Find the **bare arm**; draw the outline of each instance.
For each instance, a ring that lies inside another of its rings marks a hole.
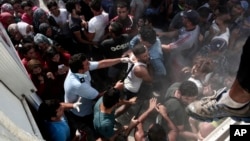
[[[169,141],[176,141],[177,133],[178,135],[178,130],[177,128],[168,116],[167,114],[167,110],[165,106],[158,104],[156,107],[156,109],[162,116],[165,120],[167,124],[167,125],[170,130],[168,133],[168,137]]]
[[[134,136],[136,141],[144,141],[144,136],[143,123],[148,116],[154,109],[155,108],[157,103],[157,99],[155,98],[151,98],[149,102],[149,105],[148,109],[144,112],[143,113],[138,119],[139,123],[136,128],[135,131]]]
[[[148,82],[152,82],[152,78],[149,72],[145,66],[136,66],[134,69],[134,74],[138,77],[143,79],[143,81]]]
[[[169,38],[173,38],[178,36],[178,30],[173,30],[175,31],[163,32],[158,32],[157,35],[161,37],[162,36],[168,37]]]
[[[62,105],[64,109],[72,109],[73,107],[73,103],[62,103],[64,102],[60,103]]]
[[[73,32],[73,33],[76,38],[78,42],[85,44],[90,44],[92,43],[86,40],[82,39],[80,31],[77,31]]]
[[[84,30],[84,35],[87,37],[88,41],[93,41],[95,34],[96,33],[89,33],[88,31]]]
[[[106,59],[99,61],[99,64],[97,69],[105,68],[115,65],[119,63],[121,63],[121,58],[117,58],[113,59]]]

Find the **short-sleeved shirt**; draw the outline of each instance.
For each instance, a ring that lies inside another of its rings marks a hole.
[[[88,32],[91,33],[95,33],[95,35],[93,39],[94,42],[99,42],[103,36],[105,31],[105,27],[108,26],[109,22],[109,17],[107,13],[106,12],[102,12],[102,14],[95,16],[93,18],[92,17],[88,23]]]
[[[45,123],[46,128],[49,134],[49,139],[55,141],[70,141],[70,129],[68,123],[63,119],[60,121],[55,121],[51,122],[47,121]]]
[[[185,111],[185,107],[180,100],[174,97],[174,95],[175,91],[179,89],[180,83],[178,82],[173,84],[169,87],[165,96],[165,100],[164,105],[167,109],[168,115],[169,117],[176,126],[184,125],[184,130],[190,130],[190,128],[188,120],[188,116]],[[162,120],[164,119],[159,116],[158,115],[158,119],[161,118],[160,123],[166,131],[167,127],[168,129],[166,121]],[[177,141],[185,141],[185,139],[178,136]]]
[[[70,15],[69,18],[69,26],[71,33],[73,33],[79,31],[80,31],[81,35],[82,38],[85,39],[86,39],[86,38],[82,30],[81,24],[82,20],[79,18],[75,18]],[[73,37],[77,42],[77,40],[73,35]]]
[[[129,36],[126,34],[122,34],[120,37],[116,38],[112,38],[104,40],[101,44],[101,49],[106,59],[107,58],[112,59],[114,58],[118,58],[122,56],[124,52],[128,50],[129,48]],[[122,68],[123,65],[124,67],[124,65],[120,63],[120,64],[115,65],[114,67],[118,68]]]
[[[102,136],[106,138],[109,138],[113,136],[114,135],[114,131],[113,127],[114,129],[115,120],[114,111],[110,114],[104,113],[100,111],[100,104],[101,104],[103,100],[102,96],[97,102],[95,105],[94,110],[94,119],[93,121],[95,130]]]
[[[98,96],[99,92],[94,88],[91,85],[91,79],[90,72],[88,71],[83,74],[76,73],[72,73],[71,70],[69,70],[64,83],[65,96],[64,97],[66,103],[73,103],[77,101],[79,97],[82,97],[81,101],[82,103],[80,106],[80,112],[78,112],[74,109],[71,110],[74,114],[81,117],[92,114],[93,112],[92,107],[94,103],[93,104],[93,99],[94,99]],[[98,65],[98,62],[90,62],[90,71],[93,70],[97,69]]]
[[[52,14],[49,15],[52,16],[56,22],[60,27],[60,29],[62,29],[63,36],[64,35],[68,35],[70,33],[69,28],[68,21],[67,23],[68,19],[68,16],[69,14],[66,9],[58,9],[60,10],[60,14],[57,16],[55,16]]]
[[[117,16],[112,19],[111,22],[118,22],[122,24],[123,26],[123,33],[126,34],[130,34],[131,31],[138,30],[135,28],[137,28],[136,24],[137,25],[135,20],[133,16],[132,15],[128,15],[128,16],[127,18],[123,20],[121,19]],[[128,28],[132,30],[129,30],[129,33],[127,30]]]

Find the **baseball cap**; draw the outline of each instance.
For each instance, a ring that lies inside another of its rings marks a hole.
[[[209,45],[211,51],[214,51],[212,52],[217,51],[221,52],[224,51],[227,47],[227,43],[224,39],[220,38],[215,38],[217,39],[213,39],[210,43],[210,47]]]
[[[189,11],[185,11],[181,13],[181,17],[182,16],[186,18],[195,25],[197,25],[199,22],[199,17],[200,17],[197,11],[193,10],[187,10]]]
[[[248,10],[249,4],[246,0],[241,0],[240,3],[241,7],[246,11]]]

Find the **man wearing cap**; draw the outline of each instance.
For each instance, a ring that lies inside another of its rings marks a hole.
[[[199,41],[198,38],[200,33],[200,29],[198,25],[199,21],[199,14],[194,10],[187,10],[189,11],[184,11],[181,15],[182,17],[183,27],[178,30],[173,31],[169,32],[159,32],[158,35],[161,36],[165,36],[168,38],[173,38],[173,39],[177,38],[177,40],[168,44],[162,44],[162,50],[166,52],[170,52],[169,61],[171,65],[171,72],[175,72],[175,75],[170,75],[175,77],[173,81],[178,81],[181,79],[177,78],[178,76],[178,72],[180,72],[183,67],[188,66],[189,66],[194,55],[196,54],[198,46]]]
[[[231,31],[236,28],[239,28],[240,27],[242,22],[244,19],[244,13],[248,10],[249,6],[249,3],[245,0],[234,0],[234,6],[232,6],[231,11],[231,22],[230,20],[229,27],[230,31]]]
[[[192,8],[192,10],[196,9],[197,5],[198,5],[198,1],[196,0],[185,0],[184,6],[184,10],[179,12],[180,13],[175,14],[175,16],[173,17],[169,26],[169,31],[177,30],[181,28],[183,25],[181,13],[183,13],[185,11],[191,10]]]

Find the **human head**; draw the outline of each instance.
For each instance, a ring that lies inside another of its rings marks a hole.
[[[17,24],[15,23],[13,23],[9,25],[7,30],[10,36],[11,37],[16,41],[20,41],[23,37],[19,31],[17,27]]]
[[[45,51],[48,47],[52,45],[53,42],[51,42],[53,41],[42,34],[38,33],[34,36],[34,42],[37,46],[38,44],[38,46],[41,51]]]
[[[109,32],[112,36],[113,37],[120,37],[121,36],[123,31],[123,27],[121,23],[117,22],[111,22],[111,24],[109,26]]]
[[[180,98],[181,102],[185,105],[187,105],[195,100],[198,95],[198,89],[195,83],[191,81],[186,80],[182,82],[178,90],[179,90],[180,94]]]
[[[101,5],[101,1],[97,0],[92,0],[89,5],[93,13],[95,14],[96,12],[100,13],[102,9]]]
[[[30,43],[27,43],[23,44],[23,46],[19,49],[19,53],[23,56],[28,59],[37,59],[38,56],[37,55],[35,51],[34,44]]]
[[[140,29],[140,28],[144,26],[148,26],[151,27],[152,25],[152,16],[150,15],[145,15],[147,16],[143,16],[139,18],[137,22],[138,28],[139,31]]]
[[[159,124],[154,123],[154,124],[151,125],[148,130],[148,137],[149,141],[165,141],[167,140],[166,136],[166,132],[163,127]]]
[[[215,14],[215,18],[219,18],[221,20],[225,23],[227,24],[230,20],[231,18],[230,13],[230,9],[229,11],[228,7],[224,6],[219,6],[215,9],[214,16]]]
[[[22,0],[10,0],[10,4],[12,4],[13,8],[16,13],[21,13],[22,15],[24,11],[23,10],[21,7]]]
[[[133,54],[135,55],[138,61],[146,63],[149,62],[149,54],[147,48],[142,44],[140,43],[138,44],[133,48],[132,49]]]
[[[38,111],[39,117],[40,117],[44,120],[46,120],[51,121],[56,120],[62,117],[64,112],[64,110],[61,105],[59,101],[55,100],[55,101],[45,103],[41,103],[41,105],[39,107]]]
[[[103,98],[103,104],[106,108],[110,108],[114,106],[119,102],[120,96],[120,91],[112,87],[112,88],[109,89],[104,93]]]
[[[218,0],[208,0],[209,7],[212,9],[214,9],[219,5],[220,1]]]
[[[3,12],[7,12],[11,14],[12,15],[14,15],[14,9],[12,5],[8,3],[4,3],[1,7],[1,14]]]
[[[183,18],[183,23],[185,26],[186,28],[187,24],[191,23],[193,27],[194,26],[196,25],[200,23],[199,22],[200,17],[197,11],[193,10],[187,10],[189,11],[185,11],[181,13],[181,15]]]
[[[18,31],[22,34],[21,35],[25,37],[26,36],[33,36],[34,35],[33,26],[28,24],[25,22],[19,22],[17,23],[17,27]]]
[[[249,4],[246,0],[240,0],[236,2],[235,1],[234,5],[231,10],[231,16],[236,17],[243,15],[243,14],[248,10]]]
[[[185,0],[184,5],[184,9],[185,11],[193,9],[196,9],[198,5],[198,1],[196,0]]]
[[[200,21],[199,19],[200,23],[204,23],[207,24],[212,18],[212,10],[210,8],[206,7],[202,7],[198,9],[197,12],[198,12],[200,16]]]
[[[68,0],[65,5],[66,9],[69,13],[73,13],[78,14],[81,12],[81,7],[78,1],[79,0]]]
[[[123,1],[119,1],[117,4],[117,15],[119,18],[119,19],[123,20],[127,18],[129,13],[129,7],[127,3]]]
[[[29,0],[27,1],[22,1],[21,6],[21,7],[26,14],[30,16],[34,15],[33,14],[32,7],[33,7],[33,3]]]
[[[42,65],[40,61],[36,59],[33,59],[29,60],[27,65],[28,71],[35,75],[40,74],[42,71]]]
[[[156,34],[155,30],[151,27],[145,26],[143,26],[140,30],[139,32],[141,41],[141,43],[147,47],[149,47],[155,43],[156,41]]]
[[[52,36],[52,30],[51,26],[47,23],[41,23],[39,26],[39,32],[44,35],[50,37]]]
[[[60,53],[56,48],[55,46],[51,46],[44,52],[44,56],[46,59],[47,60],[55,62],[59,62],[60,58]]]
[[[59,16],[60,13],[58,5],[56,1],[55,0],[51,0],[47,3],[47,7],[51,14],[57,16]]]
[[[71,72],[75,73],[84,72],[88,70],[89,70],[89,64],[88,60],[84,54],[82,53],[77,53],[79,54],[75,54],[72,56],[71,57],[69,61],[69,65]]]
[[[48,18],[48,14],[47,16],[46,10],[45,12],[42,8],[38,8],[34,11],[33,15],[33,19],[34,27],[39,28],[39,25],[42,23],[49,23]]]

